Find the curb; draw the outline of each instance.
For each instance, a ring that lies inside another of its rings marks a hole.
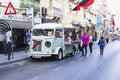
[[[30,58],[28,57],[24,57],[26,58],[17,59],[8,61],[1,63],[0,62],[0,66],[6,65],[17,62],[25,60],[28,60]]]

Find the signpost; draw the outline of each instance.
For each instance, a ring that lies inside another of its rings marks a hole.
[[[13,15],[17,14],[17,13],[11,2],[9,2],[7,7],[4,13],[4,15],[11,15],[9,16]],[[12,19],[11,17],[11,21],[10,25],[11,29],[11,33],[12,33],[12,27],[13,29],[12,23]],[[12,44],[12,50],[11,55],[12,53],[12,58],[13,58],[13,54],[12,51],[13,53],[13,42]],[[11,35],[12,35],[13,34],[11,34]]]
[[[11,2],[10,1],[6,9],[4,14],[6,15],[10,15],[13,14],[13,15],[17,14],[17,13]]]

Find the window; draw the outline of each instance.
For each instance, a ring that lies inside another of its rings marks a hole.
[[[52,29],[34,29],[32,33],[33,36],[53,36],[54,30]]]
[[[56,30],[55,35],[56,38],[62,38],[62,30]]]
[[[52,29],[44,29],[43,31],[43,35],[46,36],[53,36],[54,30]]]

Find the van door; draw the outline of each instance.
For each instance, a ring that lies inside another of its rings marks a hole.
[[[56,29],[55,32],[55,36],[53,44],[53,49],[55,49],[59,47],[62,48],[63,42],[63,40],[62,37],[63,39],[62,34],[62,30],[60,29]]]

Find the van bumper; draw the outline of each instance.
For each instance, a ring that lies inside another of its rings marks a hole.
[[[30,57],[36,58],[47,57],[51,57],[51,56],[56,54],[51,53],[47,54],[49,53],[30,53],[30,52],[26,54]]]

